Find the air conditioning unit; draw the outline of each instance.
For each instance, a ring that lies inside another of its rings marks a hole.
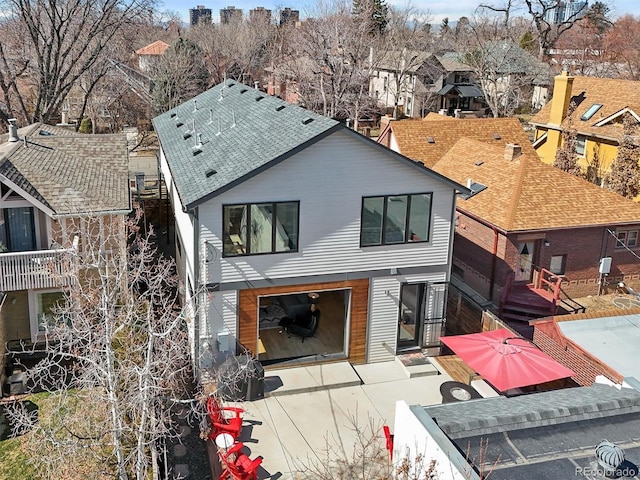
[[[199,360],[199,367],[202,369],[208,369],[213,368],[214,363],[216,342],[217,341],[215,337],[200,337]]]
[[[218,350],[220,352],[227,352],[231,350],[231,333],[228,331],[222,331],[217,334]]]

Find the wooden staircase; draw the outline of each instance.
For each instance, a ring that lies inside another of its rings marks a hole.
[[[556,275],[547,269],[539,268],[534,273],[534,282],[526,284],[513,284],[513,272],[510,276],[501,294],[499,315],[501,319],[522,322],[527,322],[534,319],[555,315],[558,311],[560,303],[561,284],[565,277],[560,275]]]

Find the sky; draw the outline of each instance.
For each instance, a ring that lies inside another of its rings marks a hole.
[[[160,10],[168,10],[177,11],[187,24],[189,17],[189,8],[194,8],[199,4],[212,9],[214,21],[219,20],[219,10],[229,5],[243,9],[246,15],[250,9],[260,6],[273,10],[284,7],[289,7],[300,10],[302,19],[309,10],[309,6],[314,4],[314,0],[229,0],[225,3],[206,0],[197,0],[190,4],[182,0],[164,0],[164,4],[160,6]],[[448,17],[450,21],[454,21],[463,16],[471,17],[477,6],[481,3],[496,5],[504,4],[503,0],[411,0],[410,5],[423,12],[428,12],[432,23],[439,24],[443,18]],[[611,17],[616,18],[625,14],[632,14],[640,17],[640,0],[603,0],[611,7]],[[408,4],[403,0],[387,0],[386,4],[402,7]],[[590,4],[595,0],[589,0]]]

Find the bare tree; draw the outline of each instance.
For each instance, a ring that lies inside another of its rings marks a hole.
[[[430,21],[430,17],[424,13],[409,6],[404,8],[390,8],[386,33],[378,38],[373,52],[376,57],[376,66],[391,72],[387,93],[393,98],[393,117],[397,118],[399,104],[403,96],[411,97],[417,90],[420,75],[418,71],[428,69],[425,64],[434,51],[434,39],[424,27]]]
[[[635,135],[638,123],[637,119],[631,114],[627,112],[623,118],[623,131],[619,143],[616,157],[611,165],[609,173],[605,176],[605,181],[607,188],[628,198],[632,199],[640,194],[640,168],[639,164],[640,148],[637,143]]]
[[[0,117],[19,113],[27,122],[42,121],[47,122],[56,115],[70,90],[85,72],[107,54],[107,49],[115,35],[126,25],[155,5],[155,0],[62,0],[51,2],[40,0],[3,0],[3,13],[7,22],[15,24],[16,29],[23,33],[25,42],[21,51],[23,62],[16,62],[12,52],[5,49],[0,50],[0,69],[6,79],[22,77],[31,88],[12,87],[20,107],[18,111],[13,107],[0,113]],[[23,71],[25,61],[28,67]]]
[[[508,36],[513,32],[505,33],[500,25],[495,23],[495,19],[485,17],[476,19],[471,26],[468,45],[458,45],[460,61],[468,66],[472,71],[483,92],[485,100],[490,108],[494,117],[502,117],[511,115],[520,107],[531,103],[531,97],[534,85],[547,81],[550,76],[549,67],[524,50]]]
[[[536,29],[539,47],[539,59],[544,59],[548,54],[550,49],[554,47],[556,41],[562,34],[572,28],[576,22],[586,12],[587,6],[587,1],[583,4],[582,8],[571,13],[568,17],[560,19],[557,22],[550,18],[553,12],[566,2],[563,0],[523,0],[530,16]]]
[[[612,61],[616,67],[618,76],[625,79],[632,80],[640,80],[640,19],[629,14],[615,20],[613,27],[608,30],[605,37],[605,44],[608,51],[611,52]]]
[[[562,132],[562,145],[557,151],[553,166],[559,169],[575,176],[582,177],[584,176],[582,170],[578,164],[576,151],[577,141],[577,131],[573,123],[571,116],[576,107],[575,102],[572,102],[567,113],[567,124]]]
[[[56,404],[51,420],[39,422],[16,405],[8,410],[19,430],[31,429],[30,435],[40,445],[31,452],[31,458],[49,478],[117,477],[121,480],[159,478],[159,456],[163,440],[177,435],[171,415],[176,405],[185,404],[197,411],[200,405],[188,395],[192,377],[186,326],[188,315],[179,306],[177,300],[178,284],[173,261],[157,257],[152,242],[152,229],[144,236],[138,228],[141,212],[124,222],[116,217],[85,217],[68,227],[84,233],[71,254],[75,269],[72,273],[80,280],[67,290],[50,317],[42,320],[42,342],[21,353],[41,354],[45,358],[28,370],[28,385],[50,392],[50,400]],[[92,462],[86,462],[89,451],[94,457]]]
[[[254,81],[261,79],[263,69],[267,64],[268,45],[274,35],[275,26],[271,24],[270,19],[262,16],[252,19],[244,19],[239,16],[233,16],[229,24],[221,24],[201,25],[194,28],[189,32],[190,39],[199,45],[202,50],[209,73],[210,84],[216,84],[222,82],[224,77],[234,79],[246,84],[250,84]]]
[[[188,39],[180,37],[169,47],[159,61],[154,64],[151,73],[153,84],[151,93],[153,98],[153,110],[155,114],[164,112],[205,91],[208,85],[208,73],[204,60],[201,48],[195,43]]]
[[[566,4],[566,0],[504,0],[500,3],[483,3],[479,5],[478,10],[483,11],[489,11],[502,16],[501,26],[505,29],[510,28],[515,17],[519,10],[524,9],[528,14],[537,34],[538,48],[538,56],[540,60],[545,58],[559,37],[565,32],[573,27],[586,11],[587,7],[586,1],[583,7],[576,11],[572,11],[568,17],[555,19],[553,13],[561,9],[562,5]]]
[[[315,7],[314,18],[305,22],[301,28],[295,31],[295,51],[290,70],[296,84],[301,101],[306,107],[327,116],[343,119],[352,118],[357,119],[372,103],[368,93],[368,88],[371,68],[369,62],[370,24],[358,21],[350,12],[350,3],[338,0],[328,3],[318,2]]]

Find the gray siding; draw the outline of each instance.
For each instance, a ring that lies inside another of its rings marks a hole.
[[[367,363],[386,361],[393,359],[396,350],[400,295],[401,283],[440,282],[448,280],[446,269],[442,271],[427,275],[420,275],[385,277],[372,279],[370,291],[369,318],[369,323],[367,339]],[[439,301],[444,302],[445,298],[438,298]]]
[[[218,283],[300,277],[321,274],[346,274],[353,272],[408,267],[446,265],[448,260],[451,215],[453,210],[454,192],[449,186],[398,161],[379,149],[367,145],[343,133],[338,132],[214,199],[199,208],[201,227],[201,242],[208,241],[216,250],[215,260],[206,264],[208,281]],[[299,252],[269,255],[222,258],[222,204],[263,202],[261,201],[300,201],[300,219]],[[359,246],[362,196],[433,192],[431,235],[429,243],[363,248]]]

